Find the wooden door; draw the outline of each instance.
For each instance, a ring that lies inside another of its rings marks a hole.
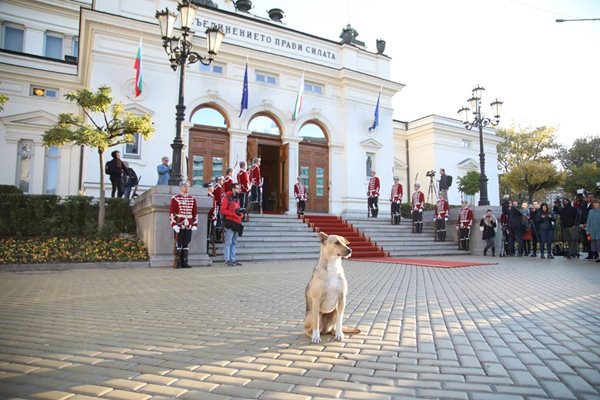
[[[321,212],[329,212],[329,191],[328,158],[328,147],[325,145],[302,142],[299,147],[299,176],[301,176],[308,190],[308,199],[306,207],[306,211]]]
[[[248,170],[252,167],[254,158],[259,157],[259,154],[258,139],[248,137],[247,142],[247,152]]]
[[[286,143],[280,147],[280,155],[279,160],[281,166],[279,170],[280,176],[280,185],[279,206],[278,208],[280,212],[289,211],[289,196],[288,192],[289,188],[289,144]]]
[[[193,185],[202,185],[211,181],[214,177],[225,175],[225,171],[228,166],[229,142],[229,136],[226,130],[212,127],[196,127],[190,129],[190,140],[188,156],[188,176]]]

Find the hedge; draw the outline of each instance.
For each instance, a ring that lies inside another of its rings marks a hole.
[[[135,219],[128,199],[111,198],[106,200],[106,214],[105,225],[102,232],[98,233],[98,205],[93,203],[93,197],[73,196],[63,198],[53,195],[28,195],[0,192],[0,237],[24,238],[33,237],[65,237],[69,236],[102,237],[111,237],[119,233],[127,233],[134,234],[136,229]]]
[[[0,238],[0,264],[20,264],[68,262],[93,262],[144,261],[148,260],[148,255],[143,243],[134,237],[117,236],[110,239],[92,239],[81,237],[18,239],[6,238]]]

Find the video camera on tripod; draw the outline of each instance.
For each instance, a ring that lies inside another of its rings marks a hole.
[[[434,178],[436,174],[435,170],[429,170],[431,171],[427,171],[426,174],[427,177]]]

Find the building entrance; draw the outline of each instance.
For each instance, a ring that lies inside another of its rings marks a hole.
[[[271,135],[265,135],[258,133],[253,133],[248,137],[247,156],[250,166],[255,157],[261,157],[261,176],[263,177],[262,198],[262,208],[263,212],[272,213],[284,213],[288,208],[288,200],[287,189],[289,180],[288,161],[288,145],[282,145],[280,137],[276,137]]]

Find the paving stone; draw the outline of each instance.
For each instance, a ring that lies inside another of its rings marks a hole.
[[[560,382],[541,382],[542,387],[546,390],[551,398],[556,398],[575,399],[576,397],[569,389],[566,385]]]

